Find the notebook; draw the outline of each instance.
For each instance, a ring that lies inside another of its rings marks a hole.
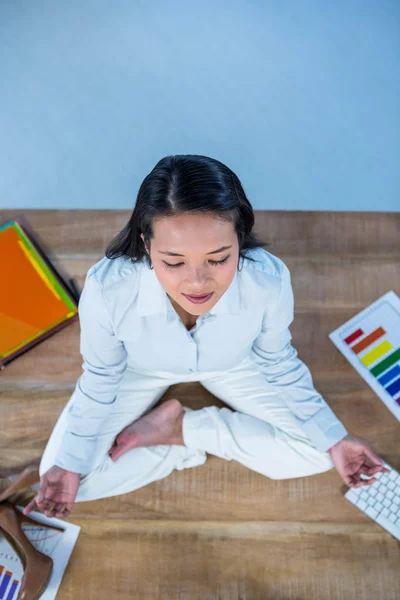
[[[60,275],[20,220],[16,219],[0,226],[0,254],[1,258],[0,275],[0,369],[18,356],[30,349],[72,322],[78,319],[78,301]]]

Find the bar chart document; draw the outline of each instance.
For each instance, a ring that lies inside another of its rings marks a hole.
[[[400,299],[394,291],[389,291],[344,324],[329,334],[330,338],[335,345],[376,393],[392,413],[400,420]]]
[[[22,529],[35,548],[53,559],[53,570],[46,588],[42,595],[40,600],[55,600],[64,572],[67,566],[81,528],[79,526],[57,518],[48,518],[43,513],[33,512],[28,516],[37,522],[38,526],[22,522]],[[0,532],[0,600],[17,600],[20,588],[21,580],[24,572],[22,563],[14,549]],[[63,532],[53,531],[39,525],[45,524],[63,528]],[[23,506],[16,506],[16,510],[23,511]]]

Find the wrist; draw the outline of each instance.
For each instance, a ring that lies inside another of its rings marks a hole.
[[[343,442],[351,436],[348,434],[345,436],[330,448],[329,447],[328,451],[331,455],[331,451],[339,447],[342,443]]]

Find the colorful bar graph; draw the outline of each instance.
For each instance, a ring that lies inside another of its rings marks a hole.
[[[17,597],[16,593],[18,586],[19,582],[17,580],[13,580],[9,591],[7,596],[6,600],[15,600]]]
[[[371,374],[375,376],[376,377],[379,375],[392,365],[400,360],[400,348],[399,348],[382,361],[376,365],[376,366],[371,369]]]
[[[330,339],[398,420],[400,423],[400,297],[391,289],[352,317],[329,334]]]
[[[4,565],[0,565],[0,600],[17,600],[17,591],[19,584],[19,580],[13,579],[10,586],[9,586],[12,576],[13,575],[11,571],[6,570],[2,579],[1,580],[1,576],[4,570]]]
[[[353,346],[352,347],[353,352],[357,353],[357,354],[364,350],[366,348],[375,341],[385,334],[387,332],[382,327],[378,327],[375,331],[368,335],[362,340]]]
[[[367,368],[381,358],[384,358],[371,368],[370,372],[392,397],[396,396],[400,391],[400,377],[395,378],[400,374],[400,348],[389,354],[393,347],[392,343],[386,339],[372,348],[369,347],[388,332],[380,325],[360,340],[359,338],[364,335],[364,331],[359,328],[346,337],[344,341],[357,356],[363,351],[370,348],[363,356],[359,356],[359,360]],[[354,345],[350,346],[354,340],[359,340]],[[396,400],[400,405],[400,397]],[[385,374],[378,378],[383,372]]]

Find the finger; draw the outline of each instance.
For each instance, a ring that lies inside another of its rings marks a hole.
[[[364,479],[360,479],[353,487],[359,487],[366,486],[374,484],[377,480],[376,478],[372,478],[367,480]]]
[[[379,472],[385,473],[389,473],[390,469],[386,468],[383,464],[383,462],[379,463],[381,464],[376,464],[369,456],[365,456],[364,465],[368,468],[374,468],[375,470],[372,474]]]
[[[37,499],[36,502],[38,507],[42,510],[48,509],[50,500],[47,498],[43,498],[43,499],[39,501]]]
[[[363,448],[363,451],[366,457],[370,459],[374,465],[378,465],[381,469],[382,470],[386,469],[384,466],[383,462],[370,447],[366,444]]]
[[[55,516],[58,518],[63,518],[67,517],[70,513],[70,511],[67,507],[66,504],[62,504],[61,506],[60,504],[60,509],[56,511]]]
[[[47,506],[43,508],[43,510],[44,514],[48,517],[52,517],[53,516],[53,512],[51,508],[48,507],[50,506]]]
[[[357,472],[350,474],[346,476],[348,481],[349,481],[348,485],[351,487],[360,487],[364,485],[365,485],[365,480],[361,479],[359,471],[355,471]]]
[[[363,465],[359,468],[359,472],[366,475],[371,476],[380,471],[381,471],[381,467],[378,465],[371,466]]]
[[[50,518],[54,516],[54,509],[55,501],[48,498],[44,498],[40,503],[40,507],[42,511],[46,516]]]
[[[37,509],[36,501],[35,497],[23,510],[23,514],[26,515],[28,514],[35,509],[35,506]]]
[[[359,480],[359,476],[358,478],[356,473],[354,476],[353,474],[344,474],[342,478],[343,478],[344,482],[350,487],[354,487],[358,484]]]
[[[44,478],[43,476],[41,477],[40,486],[38,492],[36,496],[36,501],[38,505],[42,502],[46,495],[47,490],[47,486],[44,482]]]
[[[54,511],[55,515],[58,515],[63,514],[68,511],[66,503],[57,503],[55,507],[54,506]]]
[[[60,512],[62,513],[56,513],[54,516],[57,518],[61,518],[59,519],[65,518],[69,516],[69,512]]]

